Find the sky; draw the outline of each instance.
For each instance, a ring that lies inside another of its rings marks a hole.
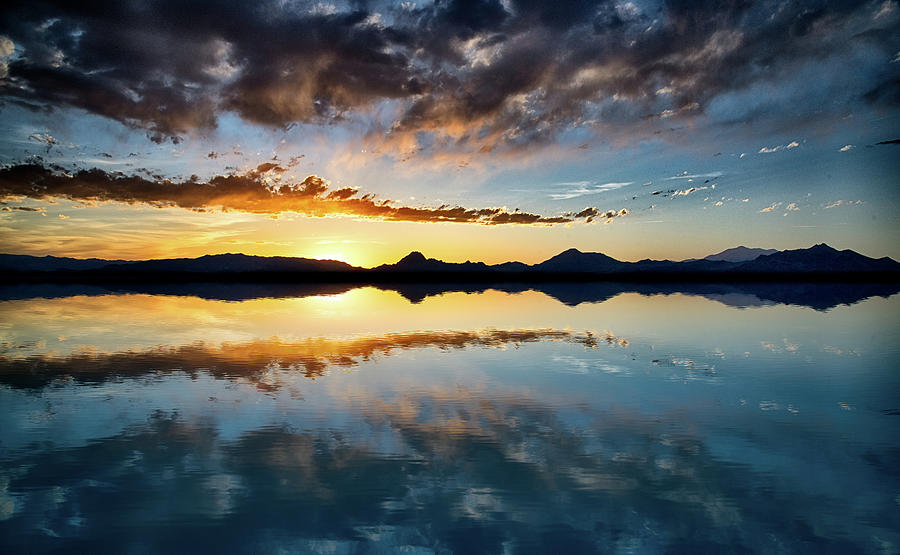
[[[876,257],[900,258],[900,6],[899,1],[603,1],[469,0],[432,2],[158,1],[28,2],[6,2],[0,10],[0,247],[5,253],[122,259],[189,257],[229,252],[336,259],[363,266],[394,262],[413,249],[446,261],[539,262],[571,247],[628,260],[700,257],[739,245],[777,249],[804,248],[823,242]]]

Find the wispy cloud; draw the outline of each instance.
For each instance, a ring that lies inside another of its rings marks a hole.
[[[783,204],[782,202],[774,202],[769,206],[764,208],[759,211],[761,213],[765,213],[772,212]]]
[[[600,184],[594,183],[587,181],[582,181],[578,182],[567,182],[559,183],[556,185],[570,187],[567,191],[560,193],[552,193],[547,196],[555,200],[566,200],[583,196],[597,194],[621,188],[632,184],[634,182],[612,182]]]
[[[686,171],[685,171],[677,175],[666,178],[668,180],[672,180],[685,179],[689,180],[698,179],[714,179],[722,176],[724,173],[720,171],[711,172],[707,173],[695,174],[690,174]]]
[[[875,14],[874,19],[879,19],[891,16],[896,10],[895,2],[892,0],[885,0],[881,5],[877,13]]]
[[[848,144],[847,144],[839,149],[840,152],[846,152],[856,147],[854,146],[856,145]]]

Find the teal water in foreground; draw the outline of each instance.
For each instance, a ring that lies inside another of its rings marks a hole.
[[[620,294],[604,301],[567,305],[535,291],[448,293],[412,303],[395,292],[365,287],[331,295],[236,301],[139,294],[20,299],[0,303],[0,552],[159,553],[900,553],[900,296],[876,297],[824,310],[723,296]]]

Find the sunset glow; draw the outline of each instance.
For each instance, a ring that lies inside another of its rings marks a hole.
[[[179,9],[161,1],[92,11],[33,1],[28,9],[6,8],[0,37],[0,238],[7,253],[125,259],[202,256],[219,253],[333,258],[364,267],[393,262],[413,249],[448,261],[537,262],[568,248],[603,252],[622,260],[701,257],[739,244],[778,249],[807,247],[821,242],[876,257],[900,257],[898,109],[900,10],[895,1],[784,4],[774,11],[765,1],[722,6],[658,1],[557,4],[487,1],[470,3],[252,3],[226,11],[200,1]]]

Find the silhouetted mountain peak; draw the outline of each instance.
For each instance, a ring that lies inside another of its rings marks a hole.
[[[603,273],[623,267],[623,263],[602,253],[590,252],[586,253],[574,248],[571,248],[534,266],[538,271],[554,271],[572,273],[591,273],[598,272]]]
[[[400,260],[397,264],[398,266],[407,265],[415,265],[424,263],[428,260],[421,252],[417,251],[412,251],[407,255]]]
[[[750,248],[743,245],[725,250],[706,257],[702,260],[712,261],[743,262],[753,260],[759,257],[779,252],[775,249]]]
[[[806,250],[813,253],[830,253],[839,252],[838,250],[831,247],[825,243],[820,243],[813,246]]]

